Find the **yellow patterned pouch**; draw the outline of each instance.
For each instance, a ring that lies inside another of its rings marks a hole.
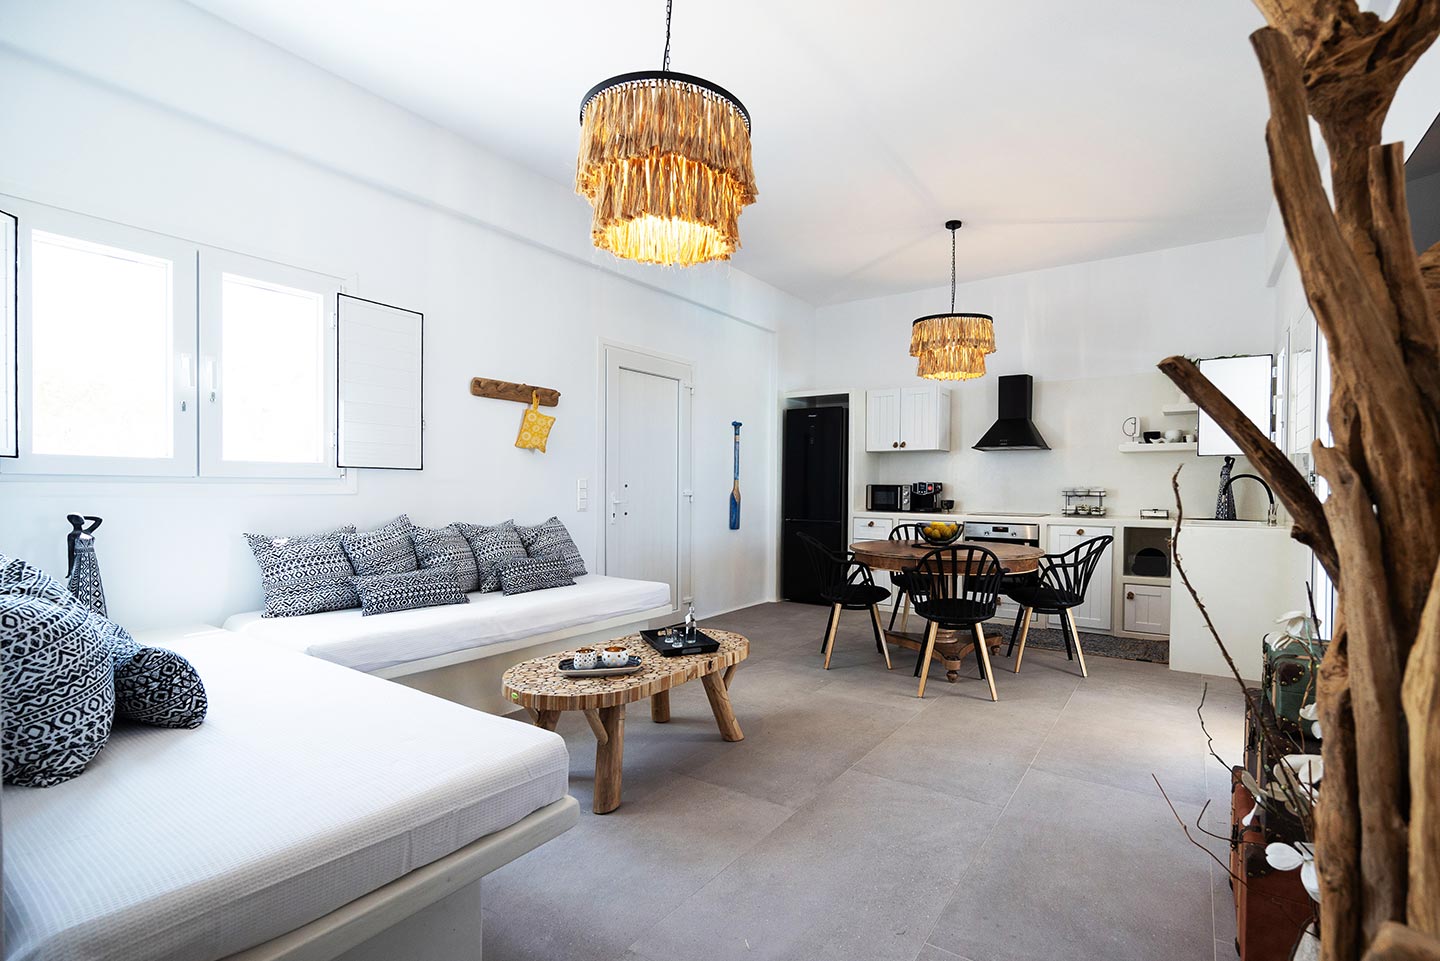
[[[538,407],[538,391],[532,391],[532,404],[524,413],[515,446],[524,449],[533,449],[545,453],[548,436],[556,418],[539,412]]]

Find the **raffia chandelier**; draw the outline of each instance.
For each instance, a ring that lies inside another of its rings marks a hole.
[[[913,321],[910,355],[917,358],[917,372],[920,377],[939,380],[967,380],[981,377],[986,373],[985,356],[996,351],[992,316],[980,313],[956,313],[956,233],[963,223],[958,220],[949,220],[944,225],[952,234],[952,263],[950,312],[923,316]]]
[[[593,204],[592,243],[622,258],[647,263],[684,266],[729,258],[739,246],[738,218],[744,206],[754,202],[757,194],[751,160],[750,115],[742,103],[725,89],[698,77],[669,70],[672,0],[667,0],[665,46],[661,70],[632,72],[608,78],[587,92],[580,107],[581,132],[575,189]]]

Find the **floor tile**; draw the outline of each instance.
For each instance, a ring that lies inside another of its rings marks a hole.
[[[970,961],[960,956],[927,943],[921,950],[915,961]]]
[[[646,955],[674,961],[812,961],[912,961],[923,946],[926,934],[997,817],[1000,808],[853,771],[848,772],[638,940],[632,947]]]
[[[926,706],[920,699],[899,697],[889,701],[845,692],[830,692],[823,696],[793,697],[772,706],[764,715],[753,717],[741,713],[741,704],[737,701],[737,713],[747,736],[739,743],[712,742],[700,745],[681,763],[681,770],[693,777],[789,807],[797,807],[816,795],[873,748]]]
[[[1204,802],[1209,796],[1206,777],[1205,739],[1194,711],[1195,704],[1161,695],[1091,686],[1087,680],[1076,689],[1035,760],[1035,768],[1130,790],[1145,796],[1158,798],[1157,778],[1172,800]]]
[[[483,890],[486,911],[485,954],[487,961],[586,961],[619,957],[644,930],[721,872],[732,860],[754,846],[790,815],[788,810],[742,794],[673,774],[665,785],[638,798],[628,797],[617,811],[603,816],[593,815],[585,804],[577,826],[484,879]]]
[[[1104,959],[1108,961],[1197,961],[1214,956],[1208,857],[1188,843],[1164,802],[1121,789],[1034,770],[1026,775],[998,825],[927,938],[931,943],[977,961],[1035,961],[1059,958]]]

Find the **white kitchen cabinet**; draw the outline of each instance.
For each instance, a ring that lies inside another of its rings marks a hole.
[[[1123,582],[1122,586],[1124,611],[1123,616],[1123,626],[1126,631],[1167,636],[1170,632],[1170,617],[1171,587],[1150,584]]]
[[[852,528],[852,541],[869,540],[881,540],[888,539],[895,522],[894,518],[884,517],[854,517]]]
[[[1113,552],[1108,546],[1094,572],[1087,590],[1085,602],[1072,610],[1076,628],[1108,632],[1112,626],[1111,598],[1113,579]],[[1048,552],[1054,554],[1063,553],[1084,542],[1100,536],[1114,536],[1114,527],[1096,527],[1081,523],[1075,526],[1052,525],[1048,527]],[[1056,620],[1055,627],[1061,626]]]
[[[866,397],[866,450],[873,452],[920,451],[948,451],[950,447],[950,391],[937,385],[868,391]]]

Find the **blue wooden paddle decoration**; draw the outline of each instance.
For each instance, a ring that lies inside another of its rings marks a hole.
[[[741,495],[739,479],[740,475],[740,431],[742,423],[737,421],[732,423],[734,430],[734,480],[729,502],[729,529],[734,530],[740,529],[741,506]]]

